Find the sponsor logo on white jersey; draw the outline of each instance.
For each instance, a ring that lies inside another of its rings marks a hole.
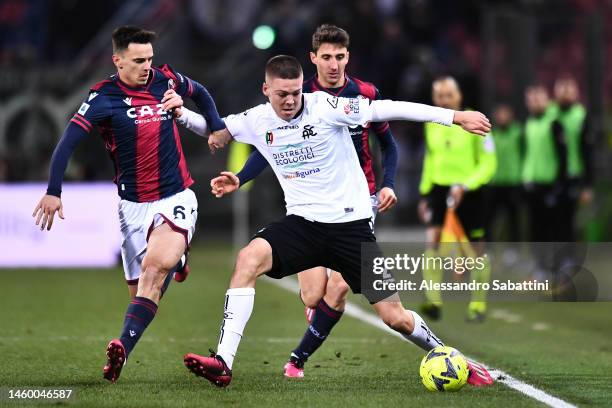
[[[290,173],[286,173],[282,174],[283,178],[289,180],[300,178],[303,179],[313,174],[319,173],[321,169],[317,167],[317,168],[305,170],[303,171],[297,171]]]

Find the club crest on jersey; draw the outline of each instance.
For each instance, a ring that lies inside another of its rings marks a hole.
[[[83,115],[86,113],[90,106],[88,103],[84,102],[83,102],[78,111],[78,114]]]
[[[317,134],[318,133],[314,132],[314,126],[312,125],[304,125],[303,133],[302,136],[304,140],[311,138],[309,137],[312,136],[316,136]]]
[[[267,131],[265,136],[265,140],[267,145],[271,145],[273,143],[274,137],[272,131]]]
[[[359,99],[357,98],[353,98],[349,99],[347,104],[344,106],[344,110],[345,114],[349,115],[352,111],[355,114],[359,114]]]

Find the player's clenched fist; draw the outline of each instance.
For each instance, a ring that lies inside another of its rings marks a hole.
[[[52,195],[44,195],[35,208],[32,216],[36,218],[35,224],[40,226],[41,231],[45,229],[50,230],[52,226],[55,213],[58,212],[59,218],[64,219],[63,212],[63,206],[60,198]]]
[[[467,131],[478,135],[485,136],[491,129],[491,125],[489,119],[485,115],[480,112],[476,111],[455,111],[453,123],[457,124]]]
[[[240,185],[240,182],[237,176],[233,173],[228,171],[220,172],[220,176],[217,177],[211,180],[210,184],[211,186],[211,192],[215,197],[219,198],[223,197],[223,195],[232,193],[238,189]]]
[[[170,89],[165,92],[161,101],[162,105],[162,109],[167,112],[173,112],[177,117],[181,117],[181,108],[184,102],[181,96],[174,91],[174,89]]]

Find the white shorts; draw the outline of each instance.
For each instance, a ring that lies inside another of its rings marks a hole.
[[[197,218],[198,203],[194,192],[188,188],[179,193],[156,201],[140,203],[120,199],[118,210],[121,229],[123,238],[121,250],[125,277],[128,284],[137,284],[141,271],[141,264],[146,252],[147,244],[150,233],[157,227],[165,222],[175,231],[182,233],[185,238],[187,249],[194,234]]]

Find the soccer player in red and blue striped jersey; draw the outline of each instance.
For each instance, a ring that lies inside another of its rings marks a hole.
[[[132,298],[127,310],[121,336],[111,341],[107,348],[107,363],[104,369],[104,377],[112,382],[116,381],[129,354],[155,315],[163,289],[171,280],[172,272],[186,273],[186,252],[195,229],[197,214],[197,201],[193,192],[189,188],[194,182],[187,167],[173,113],[166,110],[168,102],[163,93],[172,88],[178,95],[191,98],[209,123],[212,131],[223,130],[225,126],[208,91],[199,83],[177,72],[167,65],[152,67],[154,33],[131,26],[123,26],[113,32],[113,62],[117,69],[117,73],[93,86],[87,97],[69,123],[53,154],[47,192],[34,210],[37,225],[50,231],[55,213],[64,218],[60,196],[63,176],[72,152],[79,142],[89,136],[94,126],[98,128],[113,162],[120,201],[119,212],[123,237],[122,254],[124,269]]]

